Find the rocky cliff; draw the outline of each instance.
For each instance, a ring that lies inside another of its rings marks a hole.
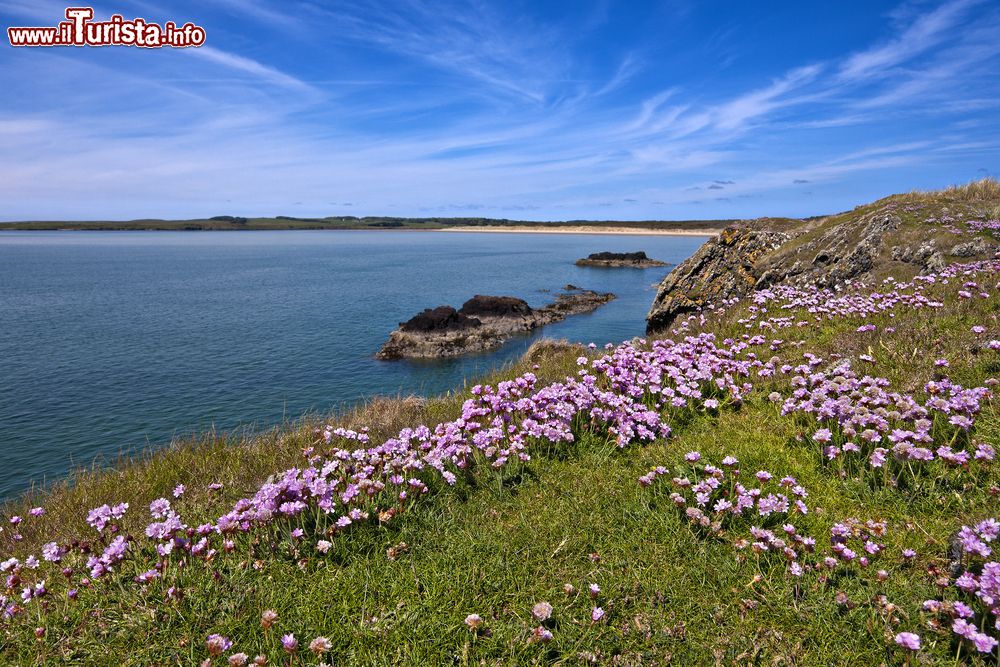
[[[758,280],[757,262],[761,256],[780,247],[790,236],[784,232],[761,229],[741,225],[730,227],[704,244],[694,255],[674,269],[661,284],[647,319],[647,330],[652,331],[666,328],[674,318],[681,314],[697,310],[709,302],[746,294]]]
[[[989,258],[999,249],[996,235],[1000,229],[1000,197],[996,188],[969,191],[970,186],[938,192],[896,195],[846,213],[814,219],[763,219],[737,222],[709,241],[668,275],[661,284],[647,318],[647,330],[651,333],[667,329],[677,317],[733,297],[742,297],[754,289],[781,283],[837,289],[849,281],[893,275],[903,276],[936,272],[955,258]]]

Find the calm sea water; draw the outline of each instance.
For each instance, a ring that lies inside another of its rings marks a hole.
[[[644,318],[665,269],[603,269],[575,267],[574,260],[591,252],[644,250],[652,257],[677,264],[691,254],[704,238],[462,233],[281,231],[277,232],[0,232],[0,500],[66,473],[70,468],[212,428],[265,427],[312,412],[323,412],[377,394],[440,393],[516,357],[539,335],[603,344],[643,334]],[[514,340],[496,353],[431,363],[379,362],[372,357],[395,326],[428,306],[459,305],[474,294],[516,295],[537,307],[546,304],[565,283],[618,294],[619,298],[593,313],[569,318],[532,336]]]

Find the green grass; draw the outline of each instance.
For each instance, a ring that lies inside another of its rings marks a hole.
[[[895,631],[919,627],[919,602],[937,594],[928,567],[946,565],[949,535],[961,524],[996,512],[995,473],[959,493],[916,494],[840,478],[794,438],[797,426],[763,398],[755,398],[738,411],[695,417],[669,441],[621,450],[591,439],[536,457],[521,469],[482,473],[452,489],[443,489],[386,527],[366,527],[336,539],[327,558],[294,551],[281,533],[255,544],[245,559],[221,559],[211,569],[196,565],[183,575],[185,598],[164,606],[157,583],[145,594],[129,582],[129,571],[99,597],[90,591],[45,619],[46,640],[34,640],[34,619],[6,630],[5,661],[17,664],[194,664],[205,657],[204,638],[215,631],[230,636],[241,651],[279,655],[278,633],[264,631],[257,621],[265,608],[278,611],[280,632],[294,632],[302,641],[321,634],[332,640],[334,664],[579,664],[594,657],[600,664],[877,664],[902,660],[889,646]],[[922,555],[913,567],[885,558],[891,577],[881,584],[868,575],[808,584],[796,595],[781,564],[759,564],[732,548],[731,539],[707,539],[694,532],[660,492],[640,487],[635,480],[653,465],[678,466],[689,449],[717,460],[733,453],[745,469],[795,475],[810,492],[811,514],[804,525],[821,536],[834,521],[851,516],[889,521],[888,552],[914,547]],[[309,423],[295,430],[235,441],[207,439],[153,455],[114,471],[83,474],[73,486],[54,490],[41,500],[50,511],[18,551],[56,534],[85,534],[81,521],[88,507],[110,500],[129,500],[136,522],[145,504],[183,480],[194,492],[183,500],[183,512],[213,517],[271,473],[300,461],[299,450],[313,439]],[[852,352],[867,345],[889,350],[877,368],[897,381],[933,376],[930,359],[898,353],[913,333],[858,342],[855,322],[835,321],[801,331],[804,350]],[[462,394],[429,402],[383,401],[344,417],[346,424],[375,420],[376,436],[388,435],[404,424],[432,423],[455,415]],[[958,353],[972,323],[995,317],[995,300],[954,304],[932,319],[912,312],[895,324],[943,339],[943,349]],[[548,381],[571,373],[578,349],[540,345],[514,372],[536,363]],[[530,643],[532,605],[543,599],[554,604],[554,640],[548,644]],[[953,357],[955,373],[969,382],[984,381],[997,357]],[[922,653],[930,664],[951,664],[952,649],[945,635]],[[606,621],[591,624],[587,584],[599,583]],[[1000,423],[992,411],[980,418],[980,433],[996,444]],[[490,634],[474,637],[462,623],[470,612],[482,615]],[[227,484],[219,498],[202,489],[213,480]],[[733,312],[719,333],[740,331]],[[898,610],[889,614],[877,601],[883,594]],[[847,594],[851,609],[834,602],[838,591]],[[392,560],[386,551],[403,543],[408,545]],[[566,582],[579,592],[567,596]]]
[[[916,665],[996,665],[997,659],[957,653],[949,632],[930,632],[919,609],[923,600],[942,596],[934,581],[948,567],[950,537],[963,524],[1000,514],[1000,470],[972,474],[940,484],[900,489],[841,474],[798,438],[804,428],[765,397],[788,380],[761,381],[744,406],[677,422],[671,439],[621,450],[592,435],[576,443],[534,452],[531,462],[499,472],[479,469],[452,487],[440,488],[386,525],[368,524],[337,537],[325,557],[288,539],[287,528],[240,539],[238,557],[219,558],[206,565],[196,561],[179,577],[185,597],[167,605],[159,581],[144,590],[131,582],[137,572],[128,560],[119,573],[70,604],[53,597],[49,614],[0,625],[0,664],[191,665],[206,658],[205,639],[211,632],[230,636],[236,649],[281,661],[280,634],[293,631],[303,645],[297,664],[318,663],[304,648],[312,637],[327,636],[334,646],[327,659],[333,665],[712,665],[903,665],[905,657],[891,639],[900,630],[920,631],[925,643]],[[302,462],[301,449],[314,442],[313,428],[326,421],[312,418],[299,425],[254,436],[206,437],[103,470],[80,471],[72,480],[7,505],[4,516],[43,503],[48,514],[27,524],[24,541],[14,544],[0,534],[0,553],[31,554],[45,541],[93,533],[82,522],[88,509],[105,502],[128,501],[132,507],[123,529],[139,535],[148,503],[183,481],[190,490],[179,505],[188,523],[218,516],[272,474]],[[761,560],[732,545],[747,530],[736,525],[719,538],[696,532],[668,499],[668,478],[643,489],[636,480],[653,466],[682,467],[684,453],[692,449],[717,463],[726,454],[737,456],[747,474],[765,468],[777,476],[792,475],[808,489],[811,512],[798,523],[823,543],[833,523],[849,517],[887,521],[886,552],[867,571],[854,567],[825,581],[808,576],[796,587],[783,563]],[[876,357],[870,371],[888,378],[897,390],[914,392],[939,373],[934,358],[950,359],[949,377],[969,387],[1000,375],[1000,354],[984,349],[970,327],[980,323],[996,338],[999,301],[995,297],[965,301],[949,299],[941,310],[907,310],[865,319],[839,319],[775,334],[789,342],[775,354],[794,363],[808,350],[831,362],[868,353]],[[374,441],[396,434],[401,427],[455,418],[467,393],[464,388],[439,399],[382,399],[330,419],[348,427],[370,425]],[[493,382],[537,366],[542,385],[575,373],[580,347],[542,343],[517,364],[486,379]],[[531,607],[544,599],[554,606],[551,643],[531,642]],[[977,437],[1000,447],[1000,415],[992,402],[977,421]],[[745,307],[737,307],[707,327],[721,338],[740,336]],[[482,615],[486,630],[474,635],[462,622],[471,613]],[[258,621],[266,608],[276,610],[280,620],[268,631]],[[594,603],[608,613],[599,624],[589,620]],[[905,547],[919,552],[909,565],[898,556]],[[856,333],[865,321],[878,325],[877,333]],[[595,602],[586,593],[590,582],[602,588]],[[933,293],[954,293],[955,284],[935,287]],[[225,483],[218,494],[205,489],[210,482]],[[890,575],[882,583],[873,574],[881,567]],[[39,625],[47,629],[43,640],[33,634]]]
[[[677,441],[624,452],[594,443],[580,443],[571,457],[539,457],[518,473],[441,493],[394,526],[353,531],[322,560],[297,554],[281,544],[258,544],[253,560],[225,560],[212,572],[199,569],[186,575],[187,596],[178,605],[159,605],[156,587],[146,596],[129,584],[113,588],[87,617],[75,612],[91,605],[79,604],[46,625],[50,637],[63,637],[61,642],[35,642],[30,623],[9,636],[8,659],[16,662],[55,663],[192,664],[204,657],[204,637],[213,632],[225,633],[245,652],[278,654],[277,633],[262,631],[257,621],[265,608],[278,611],[282,631],[294,631],[298,637],[329,636],[337,664],[580,664],[580,654],[590,653],[606,664],[710,664],[715,661],[799,664],[880,664],[894,627],[871,601],[884,594],[911,615],[913,602],[936,595],[922,569],[947,554],[947,536],[960,521],[978,517],[991,506],[986,485],[955,497],[909,499],[894,491],[856,488],[830,476],[789,441],[792,431],[779,429],[772,405],[754,403],[740,412],[696,419]],[[811,585],[797,601],[781,566],[763,567],[766,582],[753,586],[754,562],[740,562],[730,543],[697,537],[669,504],[635,482],[653,464],[677,465],[687,447],[709,455],[735,454],[749,471],[761,468],[796,476],[810,490],[817,533],[835,517],[886,518],[894,528],[886,545],[894,552],[911,545],[924,555],[916,567],[894,567],[885,585],[874,585],[869,577],[848,577],[829,586]],[[542,599],[553,603],[556,639],[549,645],[529,644],[531,606]],[[598,582],[607,622],[591,624],[586,586]],[[473,638],[462,623],[468,613],[482,614],[491,636]],[[857,607],[843,611],[833,599],[842,590]],[[385,553],[402,542],[409,548],[391,561]],[[567,596],[562,589],[567,582],[580,592]]]

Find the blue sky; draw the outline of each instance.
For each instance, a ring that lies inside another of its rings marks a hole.
[[[31,49],[0,48],[0,219],[73,219],[176,218],[218,215],[465,215],[530,219],[677,219],[819,214],[844,210],[886,194],[964,182],[1000,171],[1000,3],[972,0],[942,2],[594,2],[401,0],[396,2],[102,0],[95,8],[99,19],[117,13],[160,23],[191,21],[207,29],[207,45],[199,49],[73,48]],[[0,24],[56,25],[66,6],[50,0],[0,0]]]

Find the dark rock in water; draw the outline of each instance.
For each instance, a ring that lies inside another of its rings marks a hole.
[[[465,316],[474,317],[478,316],[495,317],[517,317],[529,315],[532,311],[531,307],[524,300],[512,297],[476,295],[464,303],[459,313]]]
[[[427,309],[404,323],[400,323],[400,330],[408,332],[453,331],[469,329],[481,326],[480,320],[469,316],[465,313],[460,312],[449,306],[440,306],[433,309]]]
[[[533,309],[524,301],[518,298],[477,295],[465,303],[459,311],[446,305],[426,310],[399,326],[375,357],[387,360],[405,358],[439,358],[489,350],[499,346],[513,335],[525,333],[544,325],[563,320],[570,315],[589,312],[615,298],[614,294],[581,290],[571,293],[558,295],[554,302],[542,308]]]
[[[564,292],[565,291],[577,291],[581,290],[581,288],[572,284],[568,284],[563,287]]]
[[[541,324],[546,324],[563,319],[569,315],[591,311],[615,298],[615,294],[607,293],[600,293],[589,290],[580,290],[576,292],[557,295],[555,302],[534,312]]]
[[[606,252],[593,253],[587,257],[588,259],[597,260],[611,260],[634,261],[644,261],[649,259],[644,251],[640,251],[629,253],[617,253],[604,251]]]
[[[632,268],[641,268],[667,266],[666,263],[649,258],[643,250],[629,253],[600,252],[591,254],[586,258],[575,261],[578,266],[623,267]]]

